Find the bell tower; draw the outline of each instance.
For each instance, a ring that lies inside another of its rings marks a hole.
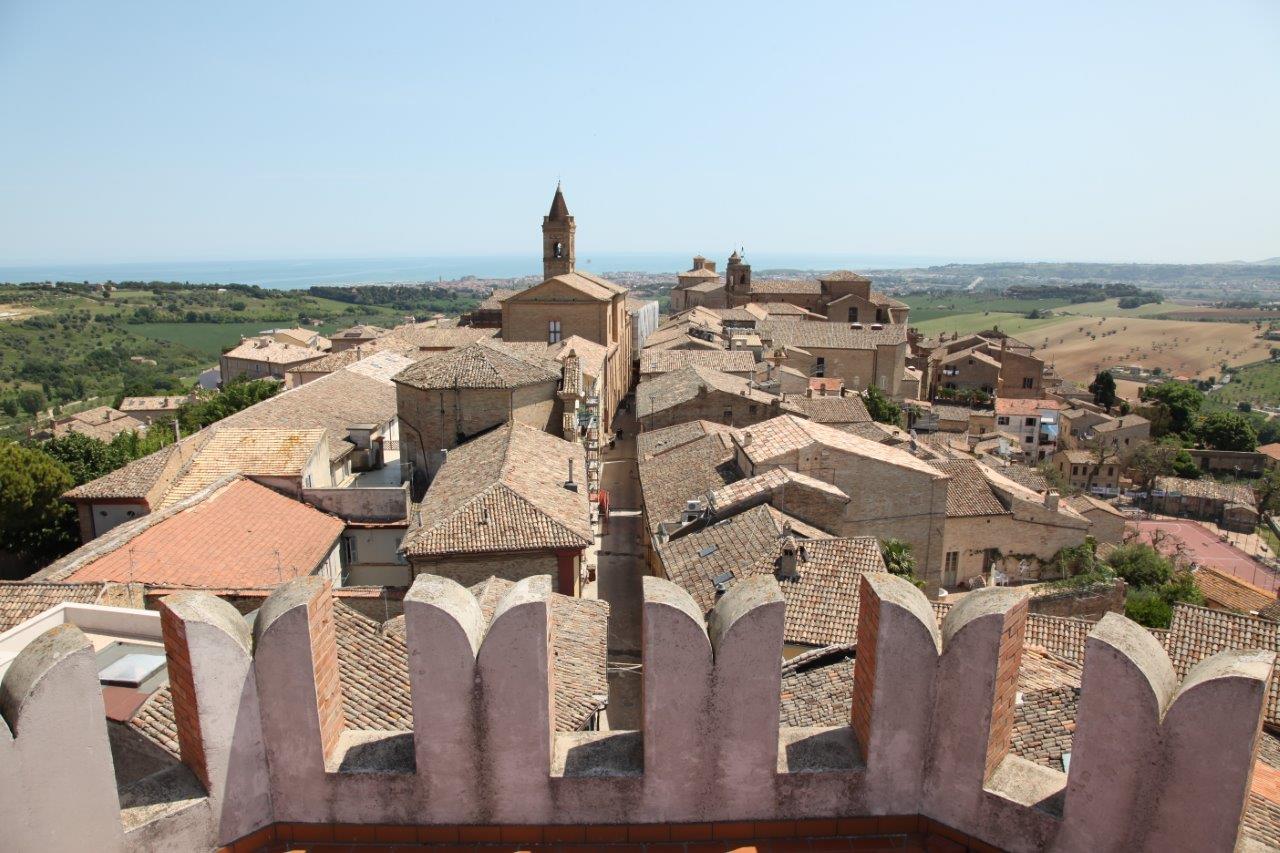
[[[728,260],[726,267],[726,291],[730,308],[745,304],[751,300],[751,268],[749,264],[744,263],[740,251],[734,251]]]
[[[573,216],[570,215],[559,183],[558,182],[549,213],[543,220],[543,255],[544,279],[572,272],[574,268],[574,243],[576,227]]]

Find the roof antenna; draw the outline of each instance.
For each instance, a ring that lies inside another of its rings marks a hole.
[[[279,582],[282,586],[284,582],[280,552],[277,547],[273,552],[276,558],[276,565]]]

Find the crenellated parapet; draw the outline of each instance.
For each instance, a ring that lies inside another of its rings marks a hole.
[[[835,728],[779,727],[784,600],[770,574],[740,580],[718,600],[707,619],[685,591],[662,579],[644,578],[642,723],[639,731],[556,733],[554,722],[553,616],[549,578],[535,577],[514,584],[487,619],[470,591],[448,579],[420,575],[404,601],[414,729],[402,732],[353,731],[343,717],[331,588],[319,578],[300,578],[277,589],[257,614],[252,633],[232,606],[208,594],[187,592],[164,599],[162,619],[184,771],[200,792],[181,806],[121,816],[112,772],[91,645],[75,627],[59,626],[20,653],[0,686],[0,815],[14,849],[161,848],[174,841],[225,844],[270,824],[496,826],[702,823],[923,815],[974,839],[1009,850],[1231,850],[1246,799],[1273,654],[1228,651],[1200,663],[1179,686],[1165,652],[1147,631],[1121,617],[1109,614],[1089,634],[1070,774],[1027,762],[1009,752],[1027,601],[1008,587],[975,591],[951,608],[940,630],[925,595],[901,578],[876,572],[862,576],[851,719]],[[68,821],[60,797],[75,790],[78,814]]]

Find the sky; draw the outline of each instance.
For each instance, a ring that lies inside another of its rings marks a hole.
[[[771,253],[859,253],[1023,260],[1215,262],[1280,256],[1280,4],[1271,0],[1164,2],[618,3],[133,2],[0,0],[0,264],[539,253],[539,224],[559,178],[578,224],[578,252],[676,252],[720,257],[736,246]]]

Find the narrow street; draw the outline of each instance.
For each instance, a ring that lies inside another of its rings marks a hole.
[[[610,604],[608,646],[610,702],[607,715],[612,729],[639,728],[640,677],[639,673],[642,594],[642,578],[644,573],[641,502],[636,462],[635,418],[633,411],[619,412],[613,426],[623,434],[612,449],[605,449],[601,483],[610,500],[610,517],[598,547],[597,576],[599,597]]]

